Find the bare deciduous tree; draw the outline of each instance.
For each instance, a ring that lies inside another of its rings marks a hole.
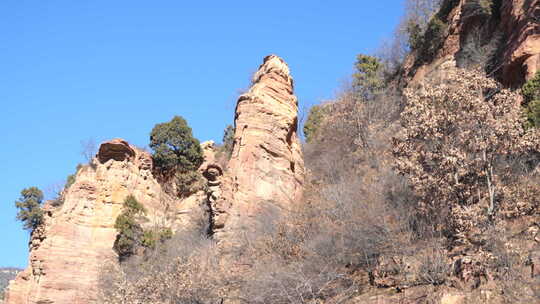
[[[53,206],[58,206],[62,204],[63,202],[63,197],[62,199],[63,192],[65,188],[65,181],[62,181],[51,184],[44,189],[45,195],[45,199],[52,202]]]
[[[423,33],[432,17],[440,8],[442,0],[405,0],[405,12],[391,36],[387,39],[383,40],[376,53],[384,64],[386,74],[392,75],[401,68],[402,63],[410,51],[409,38],[411,34],[410,29],[411,24],[416,24],[422,34]]]
[[[87,162],[87,163],[91,163],[92,159],[93,159],[97,152],[97,147],[96,142],[94,138],[90,138],[86,140],[83,140],[80,142],[81,146],[81,154]]]
[[[424,30],[426,26],[431,18],[439,9],[443,0],[406,0],[405,5],[405,19],[409,20],[413,20],[419,24]]]

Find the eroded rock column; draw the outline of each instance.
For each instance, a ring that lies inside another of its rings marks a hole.
[[[236,105],[234,144],[232,155],[222,185],[222,198],[215,204],[219,217],[214,221],[217,225],[214,232],[215,238],[222,242],[232,242],[248,230],[255,229],[256,225],[275,215],[287,213],[301,198],[304,172],[304,167],[300,144],[297,134],[298,122],[298,102],[293,93],[293,81],[286,63],[279,56],[271,55],[265,58],[263,63],[253,77],[251,87],[248,92],[240,96]]]

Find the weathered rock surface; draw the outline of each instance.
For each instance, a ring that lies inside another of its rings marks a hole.
[[[163,225],[170,227],[186,227],[193,221],[190,216],[195,207],[201,212],[202,202],[206,202],[211,222],[210,232],[220,241],[231,243],[252,219],[271,209],[276,212],[285,211],[301,198],[304,169],[300,145],[297,135],[298,113],[297,100],[293,93],[293,82],[287,66],[281,58],[271,55],[266,58],[254,77],[251,89],[238,100],[235,119],[236,128],[233,153],[226,172],[216,161],[214,142],[206,142],[202,144],[205,160],[200,169],[207,181],[206,193],[197,193],[181,201],[167,194],[172,193],[170,185],[161,185],[153,175],[151,156],[120,139],[116,139],[103,143],[91,165],[85,166],[78,171],[75,183],[63,192],[63,205],[56,207],[49,203],[45,205],[45,224],[38,228],[31,236],[29,266],[9,285],[5,302],[10,304],[65,303],[96,303],[98,296],[98,285],[100,272],[106,261],[116,261],[117,257],[112,248],[117,234],[114,224],[116,218],[121,212],[124,199],[132,193],[146,208],[148,221],[142,226]]]
[[[504,51],[503,56],[504,60],[503,65],[503,78],[505,82],[511,85],[520,84],[522,79],[528,80],[534,76],[536,72],[540,70],[540,0],[514,0],[512,1],[502,1],[501,24],[502,28],[508,39]]]
[[[253,77],[251,87],[248,92],[240,96],[236,105],[234,143],[232,155],[221,188],[220,198],[211,203],[211,211],[213,215],[213,233],[219,241],[231,242],[247,228],[252,229],[258,222],[255,218],[259,216],[267,216],[266,212],[280,212],[289,210],[291,206],[301,198],[303,190],[304,165],[299,140],[297,135],[298,119],[298,108],[297,99],[293,93],[293,80],[286,64],[279,56],[271,55],[265,58],[263,63]]]
[[[442,47],[438,50],[433,58],[427,58],[428,62],[418,63],[418,55],[414,52],[406,59],[403,68],[405,78],[410,81],[419,81],[443,63],[448,61],[456,63],[460,51],[464,49],[469,41],[468,37],[474,34],[481,27],[484,33],[480,35],[492,34],[491,41],[496,49],[493,54],[496,64],[493,68],[492,73],[498,76],[503,83],[511,87],[521,86],[525,81],[533,77],[540,68],[540,0],[523,0],[503,1],[498,11],[483,15],[477,11],[473,13],[470,12],[470,4],[474,1],[468,0],[460,0],[447,17],[447,26]],[[500,43],[496,43],[493,39],[500,39]]]
[[[125,141],[121,139],[114,139],[104,143],[100,145],[99,151],[97,157],[102,164],[111,159],[117,160],[118,161],[122,161],[128,159],[132,159],[135,155],[135,150]]]
[[[207,164],[210,164],[215,162],[215,154],[216,150],[214,141],[209,140],[211,141],[206,141],[201,143],[201,147],[203,152],[204,159],[204,163],[201,165],[201,169],[205,168]]]
[[[179,208],[181,204],[165,193],[152,174],[152,160],[149,154],[134,147],[122,140],[116,139],[102,144],[97,155],[92,164],[81,168],[77,174],[75,183],[65,191],[62,205],[56,208],[47,203],[44,208],[46,212],[45,224],[33,233],[30,244],[29,266],[9,285],[6,295],[6,303],[12,304],[51,303],[59,304],[96,303],[99,274],[106,260],[116,260],[116,255],[112,248],[117,232],[114,226],[115,220],[121,211],[123,202],[127,195],[132,194],[147,208],[149,221],[143,225],[163,224],[168,221],[170,226],[179,219],[169,216],[168,210]]]

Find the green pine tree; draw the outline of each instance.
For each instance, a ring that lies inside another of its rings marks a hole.
[[[203,154],[199,142],[192,134],[192,130],[188,125],[185,119],[179,116],[175,116],[170,122],[157,124],[151,132],[150,139],[150,146],[154,151],[153,156],[156,166],[164,170],[170,170],[175,169],[181,171],[190,171],[195,170],[203,163]]]
[[[362,54],[358,54],[355,66],[356,71],[353,75],[353,89],[359,97],[365,100],[371,99],[383,89],[385,85],[384,77],[382,75],[383,65],[377,57],[370,56]]]
[[[310,108],[309,113],[303,128],[304,136],[307,143],[313,142],[316,137],[324,118],[325,113],[322,105],[315,105]]]
[[[233,126],[232,125],[228,125],[224,131],[224,134],[222,139],[223,145],[223,151],[227,152],[226,153],[229,158],[231,156],[234,142],[234,136],[235,130]]]
[[[24,229],[32,231],[36,228],[43,223],[44,216],[43,211],[41,207],[43,200],[43,194],[41,190],[36,187],[32,187],[21,190],[21,197],[15,203],[18,210],[17,217],[23,224]]]
[[[122,213],[116,218],[115,227],[118,232],[113,248],[119,256],[120,260],[123,260],[132,255],[136,252],[137,247],[141,245],[144,231],[140,224],[136,221],[138,216],[146,214],[146,210],[143,205],[139,203],[133,195],[130,195],[124,200]]]

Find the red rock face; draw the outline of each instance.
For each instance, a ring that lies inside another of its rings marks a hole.
[[[476,26],[489,25],[488,32],[496,31],[502,33],[502,43],[499,47],[502,52],[496,53],[498,65],[494,72],[505,85],[515,88],[520,86],[527,80],[533,77],[540,68],[540,0],[521,0],[503,1],[500,10],[500,18],[495,17],[487,18],[471,18],[465,11],[467,0],[461,0],[457,6],[450,13],[448,19],[448,26],[442,47],[428,63],[415,66],[417,54],[413,53],[406,59],[403,68],[405,78],[409,81],[419,81],[444,62],[455,61],[466,40],[466,38]]]
[[[160,186],[152,175],[151,157],[148,153],[138,150],[122,140],[114,140],[102,144],[99,153],[91,166],[84,166],[77,174],[75,183],[66,190],[63,203],[60,207],[45,206],[46,215],[45,224],[34,232],[31,238],[29,265],[9,286],[6,295],[5,304],[53,303],[58,304],[95,303],[97,300],[99,273],[107,260],[114,261],[118,258],[112,248],[117,233],[114,227],[115,219],[121,211],[123,202],[127,195],[132,194],[149,210],[151,219],[163,218],[163,207],[164,195]]]
[[[503,80],[510,86],[520,85],[523,81],[532,78],[540,68],[540,0],[515,0],[511,1],[503,1],[501,16],[501,25],[508,38],[508,42],[504,54]]]
[[[301,198],[304,172],[303,160],[299,140],[297,135],[298,113],[297,100],[293,93],[293,81],[286,63],[274,54],[266,57],[253,78],[250,90],[239,98],[236,107],[234,145],[232,155],[224,181],[224,199],[213,207],[216,216],[214,219],[216,238],[227,242],[232,240],[246,227],[251,226],[250,220],[266,211],[279,212],[288,209]]]

